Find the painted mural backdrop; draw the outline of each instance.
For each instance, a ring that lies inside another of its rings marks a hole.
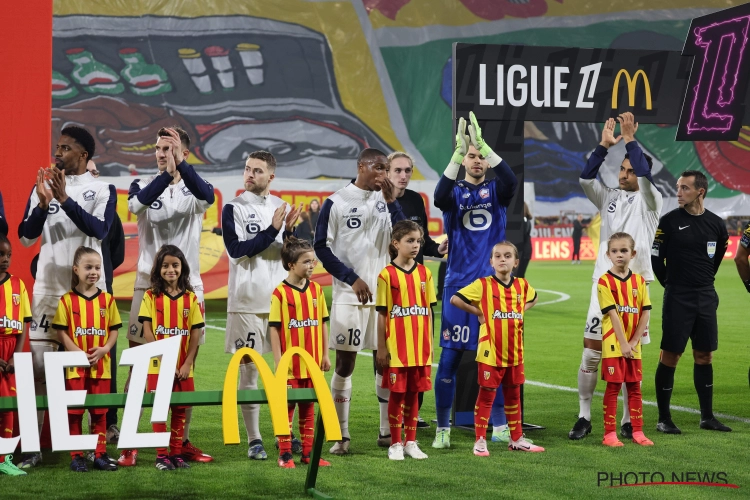
[[[277,155],[280,194],[292,182],[303,181],[305,192],[326,196],[339,183],[356,175],[356,155],[365,146],[409,151],[416,159],[415,179],[424,181],[420,189],[427,197],[451,154],[451,46],[452,42],[681,50],[691,18],[742,2],[721,0],[652,0],[645,2],[570,0],[381,0],[320,1],[294,0],[239,2],[228,0],[189,0],[168,3],[154,0],[116,1],[57,0],[54,5],[52,121],[53,142],[66,123],[87,126],[97,139],[96,165],[124,191],[133,175],[145,177],[156,172],[153,151],[157,129],[177,123],[191,134],[192,164],[218,188],[217,205],[234,197],[246,153],[263,148]],[[655,160],[654,178],[667,197],[665,211],[674,207],[674,182],[679,173],[688,168],[705,170],[710,180],[709,207],[723,215],[750,215],[750,128],[745,128],[738,142],[675,143],[675,126],[643,125],[638,132],[638,139]],[[594,211],[576,181],[587,156],[599,141],[600,123],[525,123],[525,181],[534,183],[534,210],[537,215],[558,214],[562,210]],[[209,290],[220,296],[227,281],[221,240],[209,230],[220,222],[207,214],[202,272],[216,275]],[[603,182],[614,186],[620,153],[614,151],[602,171]],[[121,268],[117,286],[124,294],[132,284],[132,272]],[[137,247],[134,225],[127,225],[129,260]],[[440,214],[432,207],[432,233],[441,233]],[[117,209],[126,216],[124,198]]]

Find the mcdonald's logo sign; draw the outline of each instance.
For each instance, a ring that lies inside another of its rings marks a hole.
[[[235,352],[227,368],[222,397],[222,423],[224,444],[240,444],[237,408],[237,383],[241,361],[246,355],[255,364],[263,383],[270,410],[274,434],[280,436],[289,434],[290,424],[288,417],[287,377],[290,363],[293,356],[300,356],[304,362],[313,384],[326,435],[327,441],[338,441],[342,439],[340,426],[330,390],[322,372],[312,356],[301,347],[293,347],[287,350],[281,358],[274,374],[261,355],[253,349],[245,347]]]
[[[618,70],[618,72],[614,80],[612,91],[612,108],[617,110],[618,104],[618,98],[620,82],[620,78],[624,75],[626,80],[628,93],[628,104],[631,108],[635,106],[635,101],[638,79],[642,76],[645,89],[646,107],[647,111],[652,109],[651,89],[647,74],[641,69],[636,71],[632,78],[629,72],[625,69]]]

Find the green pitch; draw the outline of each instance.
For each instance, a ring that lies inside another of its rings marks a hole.
[[[698,405],[692,381],[692,360],[689,352],[678,367],[672,404],[684,410],[673,410],[674,421],[683,431],[683,436],[666,436],[655,431],[656,413],[653,380],[660,338],[662,288],[657,284],[651,288],[654,313],[651,324],[652,344],[644,348],[644,418],[646,435],[655,442],[654,448],[642,448],[629,442],[621,449],[607,449],[600,444],[602,436],[601,391],[595,396],[592,409],[594,430],[590,436],[579,442],[569,441],[566,435],[577,418],[578,406],[576,388],[582,345],[582,332],[590,295],[592,263],[572,267],[569,263],[531,263],[527,279],[540,291],[540,304],[526,316],[526,420],[547,427],[528,435],[548,451],[538,454],[511,453],[497,443],[490,443],[490,458],[472,456],[473,432],[453,429],[451,450],[432,450],[433,428],[417,432],[420,445],[430,458],[425,461],[390,462],[384,449],[377,448],[378,412],[370,357],[360,356],[354,375],[350,423],[352,456],[332,458],[324,445],[324,455],[334,466],[319,470],[318,489],[336,498],[388,499],[393,498],[604,498],[742,498],[750,495],[750,470],[747,466],[750,446],[750,392],[747,385],[750,350],[744,310],[750,299],[736,275],[733,262],[725,262],[718,276],[720,345],[714,359],[715,375],[714,408],[718,417],[735,431],[725,434],[698,430]],[[154,450],[140,450],[138,466],[109,473],[94,471],[81,475],[68,471],[69,454],[45,452],[43,465],[23,477],[2,477],[3,491],[5,497],[70,498],[302,498],[306,465],[287,471],[278,468],[267,406],[261,409],[261,426],[269,459],[262,463],[246,459],[247,445],[223,446],[220,407],[195,407],[190,440],[216,458],[212,464],[194,464],[190,470],[163,472],[154,469]],[[196,370],[196,390],[221,390],[229,356],[224,353],[225,302],[207,303],[207,344],[201,348]],[[655,486],[609,489],[609,479],[598,485],[599,472],[625,476],[627,472],[641,473],[662,473],[668,482],[673,472],[689,482],[721,477],[740,489],[691,486]],[[427,393],[421,416],[430,422],[434,417],[434,395]],[[127,371],[120,367],[119,382],[122,389]],[[141,423],[142,432],[147,429],[147,411]],[[119,456],[115,446],[109,446],[110,456]],[[123,334],[118,350],[128,347]],[[120,311],[129,311],[129,305],[121,304]],[[240,434],[245,440],[240,413]],[[435,364],[439,358],[439,348],[435,349]],[[605,390],[601,381],[597,391]]]

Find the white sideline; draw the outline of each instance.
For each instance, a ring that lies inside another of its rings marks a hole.
[[[525,384],[543,388],[575,393],[579,392],[577,388],[563,386],[545,383],[536,381],[526,380]],[[538,289],[536,291],[554,294],[560,296],[555,300],[537,303],[537,306],[552,304],[562,302],[570,299],[570,295],[560,292],[550,290]],[[715,417],[726,420],[735,421],[750,424],[750,419],[721,413],[714,413]],[[700,414],[699,410],[687,407],[672,405],[670,409],[676,411],[684,412],[692,414]],[[641,404],[649,406],[657,406],[657,402],[643,400]],[[225,331],[225,328],[212,325],[206,324],[206,328]],[[372,357],[372,353],[362,351],[358,353],[365,356]],[[598,391],[593,394],[599,397],[604,397],[603,393]],[[623,401],[622,395],[617,399]],[[431,365],[437,367],[436,362]]]

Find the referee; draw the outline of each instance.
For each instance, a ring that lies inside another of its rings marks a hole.
[[[651,260],[655,276],[665,288],[662,315],[662,327],[661,354],[655,377],[657,403],[659,412],[658,431],[669,434],[681,434],[680,429],[671,421],[670,402],[673,389],[675,369],[689,338],[692,342],[694,365],[694,382],[701,410],[700,428],[728,432],[732,430],[715,419],[712,410],[713,382],[712,354],[718,347],[717,311],[719,299],[714,288],[714,279],[725,253],[728,242],[728,234],[723,220],[703,207],[708,187],[707,177],[699,171],[688,170],[682,173],[677,182],[678,208],[664,215],[660,220],[653,243]]]

